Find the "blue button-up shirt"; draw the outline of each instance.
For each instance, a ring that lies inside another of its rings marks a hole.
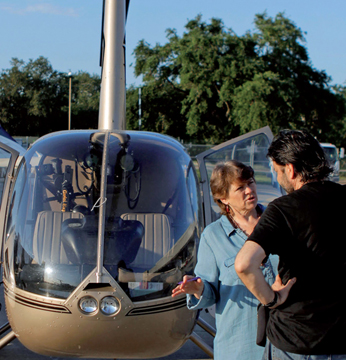
[[[187,296],[187,307],[194,310],[209,307],[215,304],[216,334],[214,342],[214,360],[261,360],[265,348],[256,345],[257,319],[257,306],[259,302],[243,284],[237,275],[233,265],[237,254],[247,239],[246,235],[239,228],[234,228],[226,216],[222,217],[205,228],[202,234],[198,252],[198,260],[195,270],[195,274],[203,279],[204,285],[203,293],[199,300],[192,295]],[[267,262],[262,268],[265,278],[269,284],[274,283],[277,272],[278,256],[271,256]]]

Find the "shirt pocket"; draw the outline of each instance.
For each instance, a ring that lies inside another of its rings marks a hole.
[[[220,273],[220,279],[223,284],[229,285],[233,285],[236,281],[240,281],[240,280],[235,270],[234,264],[235,262],[236,256],[233,257],[225,259]]]

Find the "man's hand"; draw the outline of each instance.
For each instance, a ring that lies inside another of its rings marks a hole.
[[[189,294],[194,295],[198,300],[202,294],[204,288],[204,284],[202,280],[199,278],[197,280],[193,281],[187,281],[195,277],[189,275],[185,275],[183,278],[183,282],[175,288],[172,291],[172,297],[174,297],[184,293],[185,294]]]
[[[269,308],[273,309],[284,303],[287,299],[290,291],[292,287],[295,283],[297,278],[293,278],[288,281],[286,285],[283,284],[281,279],[279,275],[277,275],[275,281],[272,286],[272,290],[277,292],[278,294],[278,300],[275,306]]]

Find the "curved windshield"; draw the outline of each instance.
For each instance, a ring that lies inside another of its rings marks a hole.
[[[101,255],[103,269],[113,276],[130,298],[137,300],[143,300],[169,295],[171,290],[185,273],[193,273],[196,252],[195,245],[200,225],[199,193],[195,172],[191,165],[191,160],[176,141],[161,136],[142,133],[111,133],[105,149],[105,132],[80,131],[76,132],[65,132],[47,136],[36,142],[26,154],[18,170],[11,196],[6,227],[7,235],[5,245],[5,276],[20,288],[37,294],[59,298],[67,298],[78,285],[94,270]]]

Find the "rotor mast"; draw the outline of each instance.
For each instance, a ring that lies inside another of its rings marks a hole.
[[[126,11],[126,6],[128,6],[128,1],[124,0],[104,0],[104,7],[102,36],[101,43],[101,60],[102,72],[99,111],[99,115],[98,128],[108,130],[125,130],[126,124],[125,114],[126,112],[125,66],[125,33]]]

